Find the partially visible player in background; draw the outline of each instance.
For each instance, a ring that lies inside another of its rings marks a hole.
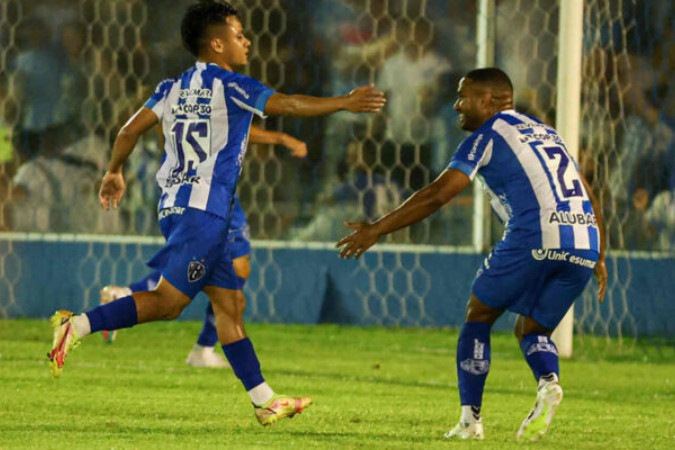
[[[251,399],[256,419],[263,427],[294,416],[312,403],[312,398],[287,396],[276,393],[264,378],[258,357],[246,331],[243,317],[245,305],[236,294],[242,284],[225,249],[233,201],[247,147],[252,116],[287,115],[303,117],[319,116],[345,110],[354,113],[379,113],[386,103],[383,92],[374,89],[372,85],[358,87],[346,95],[326,98],[278,93],[253,78],[234,72],[233,68],[247,64],[251,42],[245,37],[236,9],[223,0],[204,0],[189,6],[181,22],[181,35],[184,45],[196,59],[196,64],[179,76],[159,83],[155,92],[121,129],[115,140],[110,161],[99,192],[99,202],[104,209],[117,208],[125,192],[123,168],[141,136],[161,122],[166,141],[166,157],[156,177],[162,192],[159,203],[159,225],[167,242],[148,264],[163,275],[155,290],[138,292],[80,314],[60,309],[52,316],[53,344],[48,356],[52,373],[56,378],[61,375],[67,356],[83,337],[95,332],[133,327],[138,324],[177,318],[199,292],[205,292],[213,306],[219,342],[233,370]]]
[[[594,273],[597,281],[599,302],[603,300],[607,282],[605,262],[605,235],[600,205],[557,132],[538,120],[513,110],[513,86],[508,76],[496,67],[472,70],[459,81],[458,98],[454,105],[461,129],[473,132],[459,146],[448,166],[433,182],[416,192],[398,207],[372,223],[346,223],[354,232],[337,243],[342,258],[359,257],[384,235],[421,221],[435,212],[464,190],[477,175],[482,178],[493,208],[506,225],[504,234],[477,272],[473,283],[457,345],[457,368],[461,413],[459,423],[446,434],[446,438],[483,440],[484,434],[481,412],[484,387],[491,363],[490,338],[492,326],[506,309],[519,315],[514,329],[524,357],[538,385],[535,404],[516,433],[519,440],[536,441],[546,433],[563,394],[559,381],[559,363],[557,349],[550,336]]]
[[[251,249],[249,227],[245,213],[241,206],[238,196],[235,197],[227,242],[227,250],[230,255],[236,275],[245,282],[250,274],[250,261],[249,256]],[[207,306],[203,325],[196,342],[186,360],[186,364],[196,367],[226,368],[230,366],[220,353],[215,352],[215,346],[218,341],[217,331],[215,325],[215,317],[210,301]],[[303,158],[307,156],[307,148],[306,143],[285,133],[261,129],[251,125],[249,143],[254,144],[268,144],[281,145],[289,149],[292,157]],[[105,304],[120,298],[131,295],[135,292],[153,290],[157,285],[161,276],[156,270],[146,277],[127,286],[117,286],[113,285],[105,286],[100,292],[100,303]],[[117,330],[102,330],[104,341],[111,344],[114,340]],[[237,291],[237,295],[245,302],[242,284],[242,290]]]

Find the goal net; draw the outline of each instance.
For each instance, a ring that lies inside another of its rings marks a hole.
[[[372,116],[343,113],[316,119],[271,118],[256,125],[290,134],[307,143],[308,157],[299,160],[282,146],[253,145],[248,151],[238,192],[248,217],[255,249],[252,264],[261,275],[247,291],[253,317],[267,321],[262,304],[273,302],[283,273],[273,249],[298,246],[326,250],[346,232],[342,220],[370,220],[387,211],[441,172],[464,135],[455,125],[456,84],[462,74],[476,65],[477,0],[249,0],[232,2],[239,8],[245,32],[252,43],[248,65],[241,70],[282,92],[341,96],[356,86],[373,82],[388,93],[388,104],[384,113]],[[157,198],[154,175],[163,154],[156,136],[145,137],[126,168],[128,192],[118,215],[100,213],[95,193],[117,130],[163,78],[177,75],[194,61],[180,44],[179,22],[188,0],[4,0],[0,2],[0,232],[0,317],[22,315],[19,287],[27,265],[16,242],[61,240],[87,244],[74,289],[83,307],[91,307],[102,284],[132,282],[148,254],[141,246],[161,244],[155,214]],[[628,301],[634,258],[673,258],[675,223],[673,126],[675,114],[673,11],[672,3],[623,0],[585,0],[584,7],[581,119],[579,166],[601,198],[608,229],[612,282],[605,307],[597,306],[592,290],[585,292],[575,326],[578,333],[637,338],[639,328]],[[423,311],[432,273],[419,259],[424,252],[457,253],[480,252],[501,237],[500,225],[475,211],[473,192],[466,192],[430,219],[389,236],[374,260],[361,260],[354,271],[367,323],[439,325]],[[517,107],[555,125],[559,23],[559,2],[548,0],[497,0],[495,4],[494,61],[514,79]],[[476,249],[473,224],[478,219],[491,224],[481,249]]]

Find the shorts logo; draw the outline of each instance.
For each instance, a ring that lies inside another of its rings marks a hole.
[[[187,273],[189,282],[195,282],[199,280],[205,276],[206,272],[206,266],[202,262],[198,261],[191,261],[188,267]]]
[[[556,261],[563,261],[591,269],[595,267],[596,261],[588,259],[572,254],[568,251],[558,250],[535,249],[530,252],[534,260],[539,261],[547,260]]]
[[[531,251],[534,260],[541,261],[547,258],[547,250],[541,249],[536,249]]]

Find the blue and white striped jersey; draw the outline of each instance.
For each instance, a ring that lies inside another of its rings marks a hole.
[[[506,227],[503,245],[514,248],[551,249],[590,249],[599,251],[599,236],[597,223],[588,194],[585,189],[579,175],[577,164],[569,154],[561,138],[554,129],[529,116],[510,110],[496,114],[460,144],[448,167],[460,170],[472,179],[477,175],[481,178],[491,200],[492,207],[504,222]]]
[[[274,91],[250,77],[225,70],[216,65],[199,62],[176,78],[162,81],[144,106],[152,110],[159,118],[165,138],[165,159],[156,176],[157,181],[162,191],[158,208],[177,211],[187,207],[203,210],[227,218],[246,151],[250,126],[253,114],[264,117],[263,111],[267,101]]]

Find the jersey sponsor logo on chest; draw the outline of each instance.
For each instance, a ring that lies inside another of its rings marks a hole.
[[[559,212],[552,212],[549,217],[548,224],[573,225],[588,225],[597,226],[597,221],[594,214],[588,213],[573,213],[565,211]]]
[[[191,114],[210,115],[212,110],[211,105],[207,104],[186,103],[184,104],[177,104],[171,106],[171,112],[173,115],[186,114]]]

